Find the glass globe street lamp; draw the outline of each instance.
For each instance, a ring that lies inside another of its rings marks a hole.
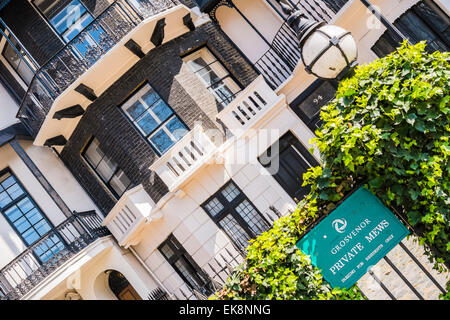
[[[297,35],[303,63],[307,72],[314,75],[319,78],[329,80],[333,79],[340,80],[350,74],[357,64],[357,45],[351,33],[340,27],[309,19],[300,10],[292,13],[288,19],[288,24],[294,31]]]

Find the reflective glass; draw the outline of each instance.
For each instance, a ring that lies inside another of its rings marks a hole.
[[[154,134],[154,135],[150,137],[150,140],[154,146],[158,149],[158,151],[162,154],[168,150],[174,143],[167,133],[162,129],[158,131]]]

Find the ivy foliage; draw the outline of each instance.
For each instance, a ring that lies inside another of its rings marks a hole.
[[[450,61],[450,54],[438,52],[430,54],[425,51],[425,41],[413,46],[406,43],[393,54],[357,69],[355,76],[345,80],[341,83],[335,99],[322,109],[321,116],[324,122],[322,128],[316,132],[315,142],[321,153],[324,169],[318,168],[309,172],[306,178],[312,185],[312,193],[324,201],[335,201],[341,198],[343,192],[349,191],[348,177],[356,177],[368,182],[369,189],[389,207],[404,216],[420,235],[420,242],[427,245],[427,251],[434,260],[438,269],[440,264],[450,262],[449,220],[450,208]],[[436,249],[433,256],[431,248]]]
[[[320,270],[312,266],[309,256],[304,255],[295,245],[299,238],[304,232],[308,224],[313,222],[317,217],[315,200],[308,203],[302,200],[301,205],[295,212],[276,221],[273,228],[259,236],[249,247],[245,265],[241,265],[235,269],[224,288],[213,299],[262,300],[272,299],[283,300],[292,300],[296,299],[303,300],[353,300],[364,299],[356,285],[348,290],[334,289],[324,280]]]
[[[309,257],[302,254],[295,244],[310,224],[333,210],[341,199],[359,184],[363,183],[389,207],[405,217],[420,234],[420,240],[438,270],[450,260],[449,224],[450,192],[450,92],[449,88],[450,70],[450,54],[437,52],[430,54],[425,51],[426,44],[422,42],[414,46],[406,44],[390,55],[366,65],[359,66],[352,77],[341,81],[334,100],[322,108],[321,117],[324,122],[313,141],[321,152],[322,166],[310,169],[304,176],[304,185],[311,185],[311,190],[307,197],[301,201],[297,210],[293,213],[276,221],[273,228],[251,242],[245,263],[235,270],[222,290],[215,295],[214,299],[365,299],[355,285],[348,290],[332,289],[322,276],[321,271],[311,265]]]

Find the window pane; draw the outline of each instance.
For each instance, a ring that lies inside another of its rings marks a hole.
[[[155,133],[151,138],[150,136],[150,140],[152,143],[157,149],[161,154],[166,152],[173,144],[174,146],[174,142],[169,136],[163,129],[161,129]]]
[[[8,218],[11,222],[15,222],[17,220],[22,216],[22,212],[19,210],[17,206],[14,206],[5,211],[5,213]]]
[[[115,175],[112,178],[110,182],[111,187],[113,188],[116,193],[120,196],[126,191],[129,186],[130,186],[131,182],[125,174],[120,168]]]
[[[229,214],[223,219],[219,222],[220,225],[226,233],[232,240],[232,241],[242,249],[244,249],[248,246],[248,241],[252,239],[250,237],[247,233],[239,224],[232,215]]]
[[[193,71],[196,72],[202,69],[207,66],[207,64],[203,58],[198,58],[188,62]]]
[[[126,108],[125,107],[125,111],[130,118],[134,120],[135,120],[146,111],[146,109],[144,105],[139,101],[137,101],[130,106]]]
[[[198,290],[203,286],[203,284],[199,278],[196,272],[184,259],[185,258],[179,258],[174,264],[175,266],[188,282],[192,287]]]
[[[34,75],[34,72],[24,60],[24,58],[22,58],[19,63],[17,70],[16,70],[19,75],[24,81],[26,84],[30,84],[32,79]]]
[[[67,29],[78,21],[86,11],[85,7],[77,0],[75,0],[70,3],[50,20],[50,22],[60,34],[64,33]]]
[[[94,170],[109,189],[115,193],[114,195],[120,197],[127,189],[130,186],[131,182],[121,169],[119,168],[117,163],[111,158],[104,154],[104,153],[100,148],[99,143],[97,139],[93,139],[91,143],[88,147],[86,152],[84,156],[93,167]]]
[[[110,180],[114,173],[117,167],[117,164],[111,159],[105,156],[99,164],[96,169],[96,170],[101,177],[107,182]]]
[[[201,270],[195,262],[189,255],[186,251],[172,235],[171,234],[167,240],[164,243],[160,245],[159,250],[166,259],[182,278],[189,286],[199,291],[204,294],[208,295],[210,294],[204,286],[206,284],[206,280],[202,274]]]
[[[18,202],[17,205],[23,213],[27,213],[29,211],[34,208],[34,206],[30,199],[27,196],[26,198]]]
[[[9,188],[11,186],[15,183],[16,183],[16,181],[13,176],[9,176],[8,178],[4,179],[1,183],[2,187],[5,189]],[[9,175],[8,173],[7,175]]]
[[[73,39],[87,26],[94,20],[93,17],[86,13],[77,23],[71,26],[64,32],[63,37],[67,43]],[[99,41],[101,32],[99,31],[92,31],[85,34],[79,38],[80,42],[84,47],[80,53],[84,54],[88,47],[96,46]],[[96,40],[97,41],[92,41],[92,39]]]
[[[211,85],[220,81],[220,77],[212,70],[210,66],[208,66],[203,69],[199,71],[198,72],[197,74],[204,80],[207,86],[211,86]]]
[[[178,118],[179,117],[174,117],[167,123],[166,127],[171,134],[175,137],[177,141],[181,139],[188,131],[185,126]]]
[[[92,166],[97,167],[97,166],[105,155],[101,150],[99,147],[99,143],[97,139],[94,139],[90,144],[85,153],[85,157]]]
[[[151,107],[154,103],[160,99],[159,95],[151,89],[149,91],[145,93],[142,97],[143,101],[147,104],[148,107]]]
[[[21,217],[13,223],[16,228],[17,229],[19,233],[24,233],[24,231],[28,230],[31,226],[31,224],[27,221],[25,217]]]
[[[223,196],[227,199],[228,202],[230,202],[237,197],[240,193],[239,191],[233,183],[229,183],[222,191]]]
[[[43,219],[43,217],[40,213],[36,208],[34,208],[26,214],[27,219],[29,220],[31,224],[35,224],[42,219]]]
[[[173,250],[172,250],[168,244],[166,244],[160,248],[160,250],[167,259],[170,259],[174,254]]]
[[[158,118],[160,122],[163,122],[169,118],[173,113],[173,112],[162,99],[158,102],[153,105],[152,110]]]
[[[148,111],[137,121],[137,123],[144,135],[148,135],[149,134],[155,130],[159,124]]]
[[[217,198],[213,198],[212,200],[205,205],[205,208],[211,216],[215,216],[219,213],[224,209],[224,207]]]
[[[14,184],[6,190],[10,197],[14,200],[18,198],[19,197],[24,194],[24,192],[21,187],[17,184]]]
[[[51,228],[49,224],[45,220],[41,220],[41,221],[37,223],[34,227],[38,233],[42,236],[46,234]]]
[[[236,208],[236,213],[237,211],[244,220],[245,220],[249,227],[255,235],[258,235],[270,228],[270,227],[267,223],[248,200],[245,200],[239,204]]]
[[[28,246],[36,242],[40,237],[38,233],[33,229],[30,229],[25,232],[24,232],[22,236],[23,236],[24,240]]]
[[[193,59],[187,62],[191,69],[201,80],[209,91],[215,96],[216,100],[222,108],[232,101],[234,97],[240,90],[239,86],[233,81],[229,75],[229,73],[223,65],[206,49],[202,49],[190,55]]]
[[[186,134],[187,128],[182,123],[172,110],[149,85],[146,85],[141,89],[125,103],[122,107],[127,115],[147,138],[160,154],[165,152],[177,141]]]
[[[20,62],[21,57],[20,56],[11,44],[8,42],[5,46],[5,48],[3,54],[3,55],[13,68],[16,70]]]
[[[10,203],[12,202],[12,200],[9,196],[6,191],[4,191],[0,193],[0,208],[2,208],[6,206]]]

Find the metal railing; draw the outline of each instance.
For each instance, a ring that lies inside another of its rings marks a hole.
[[[60,266],[91,243],[100,238],[109,235],[107,228],[101,226],[101,218],[93,211],[79,213],[76,212],[69,218],[51,230],[0,270],[0,300],[14,300],[19,299],[29,292]],[[41,254],[42,252],[47,252],[45,260]]]
[[[234,250],[230,250],[226,248],[220,253],[211,259],[201,270],[202,278],[208,279],[203,286],[199,288],[194,288],[184,289],[181,287],[175,292],[173,292],[173,296],[178,300],[206,300],[213,295],[222,290],[228,279],[239,265],[243,264],[247,255],[247,251],[241,249],[238,245],[233,245]],[[268,208],[273,213],[264,215],[271,227],[273,226],[276,220],[282,217],[282,215],[273,205]],[[165,300],[169,299],[167,294],[164,290],[157,288],[150,293],[148,297],[149,300]]]
[[[237,251],[232,252],[225,247],[225,252],[221,253],[210,261],[207,265],[209,272],[202,270],[205,275],[207,275],[208,280],[202,288],[193,288],[188,291],[180,288],[174,295],[177,300],[206,300],[217,292],[222,289],[226,281],[236,267],[244,262],[246,253]]]
[[[38,132],[55,99],[84,73],[127,34],[145,19],[179,4],[179,0],[115,0],[73,39],[37,70],[22,101],[17,117],[25,119],[26,124],[35,136]]]
[[[148,295],[148,300],[170,300],[170,298],[166,291],[158,287],[157,288],[151,291]]]
[[[278,12],[285,21],[281,26],[273,39],[269,48],[255,63],[256,68],[263,74],[272,89],[278,88],[292,73],[301,58],[301,51],[299,47],[299,41],[294,31],[288,25],[286,21],[289,15],[281,10],[280,0],[267,0],[272,7]],[[300,10],[309,18],[318,21],[322,21],[329,22],[343,6],[349,0],[340,0],[336,1],[326,0],[300,0],[295,3],[290,0],[281,1],[294,10]]]

